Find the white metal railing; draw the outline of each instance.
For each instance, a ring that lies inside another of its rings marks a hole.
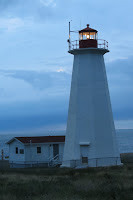
[[[57,154],[57,155],[53,157],[53,160],[59,160],[59,154]]]
[[[55,160],[59,160],[60,156],[58,153],[57,155],[53,157],[53,155],[50,156],[48,160],[50,161]]]
[[[48,159],[50,162],[52,160],[53,156],[52,154]]]
[[[54,156],[51,156],[49,157],[48,166],[52,166],[53,167],[57,165],[62,163],[62,160],[63,156],[58,154],[57,155],[53,157]]]
[[[63,157],[63,155],[62,154],[58,154],[55,156],[51,155],[48,159],[49,161],[54,160],[60,160],[61,161]]]
[[[102,39],[98,39],[97,42],[97,48],[108,49],[108,42],[106,40]],[[69,46],[69,52],[70,50],[79,49],[79,41],[81,40],[76,40],[72,41],[68,40]]]

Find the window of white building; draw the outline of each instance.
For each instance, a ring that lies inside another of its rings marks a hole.
[[[37,147],[37,153],[41,153],[41,147]]]
[[[16,147],[16,154],[18,154],[18,147]]]
[[[20,154],[24,154],[24,149],[20,149]]]

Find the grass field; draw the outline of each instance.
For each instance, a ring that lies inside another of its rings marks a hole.
[[[111,200],[115,199],[122,200],[133,200],[133,165],[126,166],[119,167],[99,168],[90,168],[82,170],[64,169],[42,169],[44,168],[36,169],[25,169],[13,170],[3,171],[5,170],[0,171],[0,200],[36,200],[51,199],[55,200],[59,199],[70,200],[74,199],[79,200],[83,199],[104,200],[106,199]]]
[[[58,168],[45,168],[23,169],[6,169],[8,170],[0,169],[0,200],[62,200],[87,200],[85,199],[94,200],[133,200],[133,164],[128,163],[123,165],[124,166],[101,168],[91,168],[76,170],[72,169]],[[123,155],[122,159],[126,163],[127,159],[127,155]],[[131,157],[130,159],[127,161],[131,161]]]

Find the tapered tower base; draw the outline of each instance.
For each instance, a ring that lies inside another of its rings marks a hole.
[[[74,55],[74,59],[71,89],[69,107],[67,126],[65,143],[63,160],[62,167],[90,167],[119,165],[121,165],[120,156],[117,144],[112,112],[109,93],[107,80],[104,61],[103,55],[109,51],[106,49],[92,48],[78,49],[68,52]]]

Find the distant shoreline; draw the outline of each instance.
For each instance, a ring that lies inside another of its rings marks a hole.
[[[65,135],[66,130],[55,130],[51,129],[53,130],[48,129],[50,130],[45,130],[40,132],[38,131],[33,131],[33,132],[29,130],[30,131],[26,130],[28,131],[21,131],[17,130],[19,131],[14,131],[8,132],[0,131],[0,136],[4,136],[2,135],[9,136],[21,136],[19,135],[24,136],[29,136],[27,135],[32,136],[30,135],[36,136],[37,134],[37,136],[41,135],[39,136],[46,135],[58,135],[56,134],[61,135]],[[119,133],[124,133],[129,132],[127,133],[132,132],[133,134],[133,129],[116,129],[116,134]]]

